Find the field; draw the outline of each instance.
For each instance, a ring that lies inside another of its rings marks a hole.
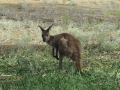
[[[0,90],[120,90],[120,0],[4,0],[0,0]],[[75,63],[68,58],[64,58],[63,62],[63,66],[62,70],[57,70],[58,64],[58,60],[52,57],[52,53],[51,47],[44,43],[43,42],[41,36],[41,32],[37,25],[40,25],[46,28],[53,24],[54,24],[52,28],[50,33],[54,35],[54,34],[58,34],[64,32],[70,33],[80,40],[82,44],[82,61],[83,65],[82,67],[84,74],[82,75],[75,71]]]

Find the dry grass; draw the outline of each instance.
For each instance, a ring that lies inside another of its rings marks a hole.
[[[90,36],[90,37],[95,34],[91,32],[97,32],[96,29],[99,30],[110,30],[108,29],[116,30],[119,25],[118,21],[117,23],[118,16],[115,15],[116,11],[120,5],[119,0],[116,0],[113,4],[112,0],[100,1],[96,2],[93,0],[83,1],[85,0],[79,0],[76,2],[80,2],[76,5],[67,5],[72,1],[68,1],[64,4],[62,4],[63,2],[63,0],[58,0],[58,2],[55,6],[51,4],[43,4],[43,2],[44,0],[12,0],[0,0],[1,6],[3,6],[4,7],[0,7],[1,11],[0,12],[1,17],[0,23],[1,27],[0,36],[0,44],[13,44],[26,42],[39,44],[40,39],[41,41],[40,34],[40,33],[37,27],[38,24],[40,24],[45,27],[51,25],[49,24],[54,23],[53,33],[56,34],[56,33],[65,32],[69,32],[78,37],[79,37],[79,32],[83,33],[83,35],[81,34],[83,37]],[[102,24],[98,24],[93,26],[90,26],[88,25],[92,23],[97,23],[95,22],[99,22]],[[53,1],[51,0],[49,0],[48,3],[53,3]],[[108,23],[106,24],[106,22],[111,22],[111,21],[114,23]],[[76,28],[76,32],[72,31],[73,29],[75,30]],[[22,42],[21,38],[24,39]],[[83,41],[87,41],[85,40],[83,39]],[[103,23],[101,22],[105,22],[105,23]],[[86,24],[86,23],[90,23],[88,24]],[[91,7],[89,8],[86,7]],[[118,34],[117,37],[119,36]]]
[[[113,3],[119,4],[120,2],[119,0],[46,0],[48,1],[44,0],[0,0],[0,3],[5,3],[14,4],[18,4],[22,2],[25,2],[30,4],[31,2],[34,6],[34,4],[40,5],[38,4],[46,2],[49,4],[51,3],[51,4],[55,2],[57,2],[57,4],[62,5],[62,4],[65,5],[66,4],[67,5],[73,3],[74,5],[74,3],[81,6],[87,6],[87,7],[91,6],[89,7],[93,6],[98,7],[102,5]],[[66,1],[65,2],[65,3],[62,2]]]

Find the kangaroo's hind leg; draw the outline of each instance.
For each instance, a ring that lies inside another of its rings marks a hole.
[[[63,55],[60,55],[59,60],[59,64],[58,68],[61,69],[62,69],[62,65]]]
[[[75,62],[76,66],[76,70],[82,74],[83,72],[82,71],[82,67],[81,56],[74,55],[73,59]]]
[[[77,59],[75,63],[76,63],[76,70],[82,74],[83,73],[81,67],[82,65],[81,60]]]

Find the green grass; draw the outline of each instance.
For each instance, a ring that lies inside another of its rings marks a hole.
[[[73,61],[71,64],[66,57],[63,62],[63,69],[60,71],[57,69],[58,61],[53,58],[50,54],[49,52],[51,51],[48,46],[40,46],[42,47],[37,50],[38,48],[37,47],[35,51],[35,47],[33,50],[33,47],[29,46],[29,47],[20,48],[16,51],[15,52],[14,48],[10,54],[5,54],[4,52],[4,56],[1,57],[0,62],[0,74],[1,72],[0,80],[1,78],[0,87],[4,90],[44,90],[42,89],[47,90],[77,90],[75,89],[82,90],[90,90],[88,89],[95,90],[119,90],[120,86],[120,61],[119,52],[117,56],[116,53],[111,53],[111,56],[109,53],[103,54],[102,53],[94,55],[90,54],[91,53],[85,54],[88,52],[84,52],[83,57],[83,59],[87,59],[83,61],[85,65],[83,66],[84,74],[83,76],[82,76],[73,69],[75,69]],[[101,66],[93,61],[96,60],[98,61],[103,65]],[[7,75],[11,75],[12,76],[7,76]]]

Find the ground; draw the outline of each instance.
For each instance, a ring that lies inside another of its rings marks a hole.
[[[89,89],[98,90],[119,90],[120,86],[120,26],[120,1],[118,0],[59,0],[0,0],[0,90],[49,90],[76,90],[74,89],[82,90],[91,90]],[[67,58],[64,58],[63,65],[63,69],[59,71],[57,68],[58,64],[58,60],[52,57],[51,52],[51,47],[42,42],[41,36],[41,32],[38,27],[39,24],[45,28],[51,26],[49,25],[54,24],[51,30],[50,34],[58,34],[64,32],[70,33],[80,40],[82,44],[82,60],[83,64],[82,68],[85,74],[82,76],[77,72],[75,71],[75,67],[74,62]]]

